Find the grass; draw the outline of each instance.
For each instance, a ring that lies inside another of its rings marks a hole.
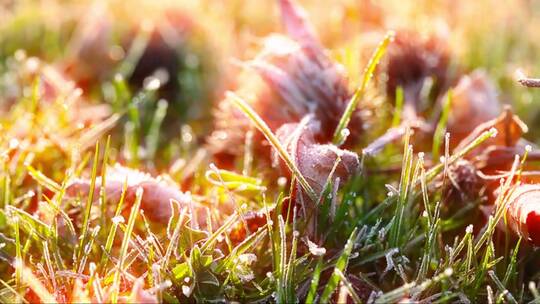
[[[364,76],[361,83],[360,87],[356,90],[348,104],[334,132],[333,143],[339,146],[341,144],[346,140],[346,136],[344,136],[344,132],[350,120],[351,116],[356,109],[360,101],[363,96],[377,66],[385,53],[388,46],[396,33],[390,32],[387,33],[374,52],[364,72]]]
[[[406,88],[399,87],[393,102],[384,93],[385,50],[392,45],[393,33],[381,28],[378,35],[383,40],[376,46],[359,14],[347,1],[330,4],[302,0],[331,55],[358,54],[358,58],[345,58],[345,70],[356,71],[365,66],[364,72],[350,75],[356,87],[333,135],[334,146],[343,144],[351,115],[359,109],[364,114],[366,126],[359,144],[350,150],[362,156],[362,169],[347,181],[330,178],[339,170],[339,154],[322,193],[315,193],[310,178],[299,167],[251,102],[235,93],[226,93],[226,98],[250,126],[233,164],[222,163],[210,153],[204,139],[211,132],[210,104],[203,102],[220,94],[221,86],[211,86],[215,74],[208,70],[215,58],[251,58],[253,37],[277,30],[266,3],[252,4],[236,1],[225,9],[212,0],[183,7],[203,21],[192,26],[224,30],[217,41],[232,40],[217,49],[197,31],[178,52],[182,66],[189,67],[168,78],[180,81],[185,88],[176,99],[163,97],[165,82],[139,87],[129,81],[151,40],[150,28],[138,29],[123,57],[76,102],[68,102],[73,91],[59,92],[51,99],[43,89],[45,76],[27,71],[29,57],[35,55],[60,67],[66,55],[69,33],[76,23],[77,4],[66,6],[56,25],[33,7],[32,1],[24,1],[12,11],[1,9],[0,36],[0,142],[0,301],[5,302],[140,302],[147,298],[168,303],[218,302],[335,303],[391,303],[408,300],[429,303],[471,302],[508,303],[540,302],[538,251],[528,240],[513,233],[505,214],[515,183],[536,164],[516,156],[491,205],[486,200],[488,185],[470,197],[453,194],[452,167],[468,158],[499,132],[491,128],[458,152],[448,148],[447,125],[452,109],[452,90],[441,99],[441,115],[433,121],[434,130],[424,144],[418,142],[419,134],[407,129],[401,142],[394,142],[372,155],[362,155],[361,150],[391,127],[400,126]],[[417,5],[416,11],[407,11],[408,4],[382,0],[382,12],[394,21],[420,28],[423,23],[435,24],[438,16],[452,24],[449,41],[455,45],[453,59],[464,70],[485,68],[533,131],[528,136],[531,146],[538,142],[536,108],[540,90],[521,88],[507,72],[518,64],[528,69],[527,75],[540,74],[537,64],[540,47],[532,34],[540,19],[540,9],[534,3],[528,18],[523,3],[511,1],[517,9],[483,0],[453,16],[439,3]],[[116,163],[161,177],[183,191],[191,205],[172,199],[151,204],[170,207],[173,215],[165,222],[152,220],[153,211],[146,203],[153,189],[130,189],[135,174],[117,181],[112,174]],[[305,219],[299,205],[289,203],[300,188],[316,203],[316,220]],[[107,105],[110,112],[100,120],[96,108],[86,109],[96,121],[87,122],[77,107]],[[152,11],[122,13],[119,5],[112,12],[119,20],[149,17]],[[467,18],[479,13],[477,5],[494,12],[481,27]],[[330,16],[340,16],[347,20],[340,38],[332,34]],[[273,148],[290,172],[271,166],[264,155]],[[86,195],[72,195],[70,186],[82,180],[89,182]],[[127,20],[113,36],[117,46],[130,24]],[[34,27],[31,38],[43,31],[43,39],[14,39]],[[224,60],[217,63],[224,79],[233,74]],[[509,16],[521,25],[508,29],[499,24]],[[235,87],[225,79],[222,87]],[[308,222],[317,222],[313,232]],[[26,48],[26,55],[14,51]],[[261,148],[263,138],[269,143]],[[135,288],[142,281],[142,291]]]

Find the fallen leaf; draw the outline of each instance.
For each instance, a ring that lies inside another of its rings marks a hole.
[[[246,68],[240,77],[242,82],[236,93],[248,102],[274,132],[284,124],[298,122],[306,115],[313,114],[316,119],[322,123],[316,136],[320,141],[330,141],[351,96],[348,87],[348,81],[342,66],[335,62],[328,56],[327,51],[320,43],[312,27],[306,19],[306,13],[291,0],[279,0],[282,21],[286,31],[286,35],[273,34],[265,38],[261,52],[253,59],[242,64]],[[246,132],[251,126],[250,122],[226,100],[222,100],[215,111],[216,121],[215,130],[209,138],[210,149],[220,159],[225,159],[228,155],[241,155]],[[360,111],[356,110],[352,117],[349,126],[350,134],[348,138],[352,142],[357,139],[363,128]],[[267,149],[262,136],[254,139],[254,143],[263,142],[257,146]]]
[[[501,106],[498,99],[498,93],[494,84],[483,71],[476,71],[471,74],[462,77],[452,91],[451,108],[448,119],[447,126],[447,130],[451,135],[451,142],[454,146],[462,140],[479,125],[483,123],[497,118],[501,111]]]
[[[127,181],[127,188],[125,198],[125,204],[130,205],[134,203],[137,189],[141,187],[144,191],[141,203],[141,208],[150,220],[166,224],[169,220],[172,214],[172,210],[170,200],[175,200],[184,208],[190,208],[195,204],[191,199],[190,195],[182,192],[177,185],[168,180],[162,176],[155,178],[148,174],[140,171],[124,167],[118,164],[107,169],[107,174],[105,180],[105,191],[107,200],[117,203],[120,199],[124,183]],[[79,179],[71,182],[66,189],[66,195],[73,197],[87,197],[90,191],[91,181],[88,179]],[[102,185],[102,177],[97,177],[95,185],[94,198],[97,202],[99,198],[100,189]]]
[[[481,124],[474,129],[467,137],[462,140],[456,148],[458,150],[463,148],[471,143],[484,132],[494,128],[497,130],[496,136],[488,139],[481,144],[475,151],[480,151],[484,148],[491,146],[495,146],[512,147],[516,145],[524,133],[528,131],[527,125],[516,115],[514,115],[510,107],[506,106],[501,114],[496,118]]]
[[[301,123],[285,124],[277,131],[277,136],[284,145],[301,173],[315,192],[317,194],[321,194],[327,182],[331,182],[338,177],[343,183],[359,171],[360,165],[357,154],[347,150],[337,148],[334,144],[318,144],[314,136],[319,132],[320,124],[316,121],[306,117]],[[305,201],[309,196],[303,195]]]

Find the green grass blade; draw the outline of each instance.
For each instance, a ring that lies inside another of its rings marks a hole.
[[[171,239],[167,248],[166,251],[164,258],[162,260],[162,268],[165,269],[169,262],[170,257],[177,246],[179,235],[180,237],[180,231],[182,227],[184,224],[184,218],[186,214],[187,210],[187,208],[183,208],[181,212],[175,228]]]
[[[223,234],[236,223],[239,218],[239,215],[235,213],[235,214],[231,215],[227,221],[210,236],[201,247],[200,251],[204,254],[206,251],[210,249],[212,245],[216,242],[219,236]]]
[[[124,236],[121,246],[120,253],[118,260],[117,268],[114,274],[113,284],[111,296],[111,303],[117,303],[119,290],[120,278],[125,269],[125,263],[129,244],[134,227],[136,218],[138,216],[141,203],[144,192],[142,188],[138,188],[136,192],[136,197],[134,205],[132,207],[130,215]]]
[[[62,188],[59,184],[54,181],[46,176],[40,171],[34,168],[30,165],[29,166],[28,164],[27,169],[31,177],[36,180],[39,184],[48,189],[56,193],[60,192]]]
[[[357,107],[366,90],[368,84],[372,77],[376,67],[385,53],[388,46],[393,39],[395,34],[392,30],[385,35],[382,41],[375,50],[366,67],[360,87],[355,92],[348,104],[338,124],[334,133],[332,142],[336,145],[341,145],[346,138],[343,133],[343,130],[346,129],[353,113]]]
[[[348,261],[354,246],[355,241],[357,236],[357,228],[355,228],[351,234],[344,248],[342,253],[338,259],[336,263],[335,269],[327,284],[321,296],[320,303],[328,303],[334,291],[337,287],[340,281],[340,276],[334,271],[338,270],[342,272],[347,268]]]
[[[257,244],[267,235],[267,231],[264,227],[256,232],[250,235],[233,249],[229,255],[225,259],[222,263],[218,265],[215,272],[220,273],[225,270],[229,268],[234,266],[234,262],[238,257],[249,249]]]
[[[404,214],[407,201],[409,194],[409,189],[411,182],[412,184],[411,178],[413,163],[413,152],[412,145],[409,145],[411,134],[411,130],[407,129],[405,138],[401,177],[399,187],[399,193],[397,205],[395,211],[395,215],[392,221],[389,237],[389,246],[393,248],[398,246],[400,242],[400,238],[402,237],[402,226],[404,218]]]
[[[426,280],[419,284],[415,282],[407,283],[398,288],[384,294],[375,300],[375,304],[395,303],[402,299],[406,296],[412,295],[422,291],[435,284],[453,275],[453,270],[449,268],[445,270],[440,274],[431,279]]]
[[[256,112],[240,97],[232,92],[227,92],[226,97],[248,117],[263,134],[277,151],[288,167],[296,177],[302,187],[313,201],[317,200],[318,196],[301,173],[292,159],[286,150],[281,144],[277,137],[273,133],[268,126]]]
[[[506,287],[499,279],[496,275],[494,271],[490,270],[489,272],[488,270],[488,274],[493,281],[494,281],[498,288],[501,293],[501,297],[502,296],[506,297],[507,302],[510,303],[516,304],[518,303],[513,296]]]
[[[305,300],[305,304],[306,303],[310,304],[315,303],[315,299],[317,292],[317,288],[319,284],[320,276],[322,269],[323,264],[322,257],[321,255],[318,260],[314,270],[313,269],[313,274],[312,279],[310,284],[310,288]]]
[[[507,285],[511,282],[509,281],[516,276],[517,261],[517,257],[519,252],[521,241],[522,243],[522,238],[520,238],[517,243],[515,247],[509,263],[504,277],[502,282],[504,286],[509,286]]]
[[[401,116],[403,108],[404,100],[404,94],[402,86],[398,86],[396,90],[395,104],[394,113],[392,121],[392,127],[398,127],[401,121]]]
[[[442,112],[441,117],[436,127],[435,133],[433,138],[432,155],[432,159],[439,159],[439,152],[441,143],[445,135],[446,126],[451,107],[452,100],[453,98],[453,94],[452,90],[449,90],[446,95],[446,98],[444,99],[443,108]]]
[[[107,169],[110,150],[110,141],[111,137],[109,135],[107,138],[105,149],[103,153],[103,159],[101,169],[101,176],[100,199],[100,205],[101,219],[100,226],[106,228],[106,221],[107,199],[106,183],[107,181]]]
[[[166,100],[162,99],[158,101],[156,110],[148,132],[145,138],[146,145],[147,151],[147,158],[150,162],[154,159],[158,147],[160,136],[160,129],[163,121],[167,113],[168,104]]]
[[[89,223],[90,216],[91,210],[93,204],[95,188],[95,183],[96,183],[99,154],[99,142],[96,142],[93,166],[92,170],[91,181],[87,200],[84,212],[84,216],[82,226],[80,241],[78,248],[77,259],[79,261],[81,260],[84,249],[88,235]]]
[[[105,249],[102,255],[101,262],[101,267],[104,268],[106,267],[107,259],[107,255],[111,255],[111,252],[118,227],[119,223],[115,220],[113,222],[110,228],[106,241]],[[113,219],[116,219],[120,216],[125,198],[127,190],[127,177],[124,182],[122,190],[120,199],[117,206]]]
[[[16,216],[13,219],[13,227],[15,234],[15,240],[16,252],[15,263],[17,264],[21,264],[22,266],[23,261],[21,249],[20,231],[19,226],[19,218],[20,217]],[[22,291],[22,269],[19,267],[15,267],[15,281],[16,289],[20,291],[21,289]]]
[[[429,170],[426,174],[426,181],[430,181],[438,175],[444,168],[445,164],[450,165],[452,164],[466,155],[488,139],[497,135],[497,130],[493,128],[484,132],[477,138],[472,142],[461,150],[453,154],[447,162],[441,163],[438,164]]]

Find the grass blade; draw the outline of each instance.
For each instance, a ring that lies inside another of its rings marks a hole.
[[[111,298],[111,303],[117,303],[118,295],[119,291],[120,277],[124,271],[126,256],[127,256],[128,246],[130,242],[136,218],[139,213],[142,197],[144,192],[142,188],[138,188],[136,192],[136,197],[134,205],[132,207],[130,215],[122,243],[116,271],[114,275],[112,291]]]
[[[362,303],[362,301],[359,296],[354,289],[352,285],[352,284],[343,273],[343,272],[338,269],[333,270],[336,272],[339,277],[342,283],[343,283],[347,290],[349,295],[350,295],[353,300],[354,303]]]
[[[333,136],[333,143],[336,145],[340,145],[346,139],[343,131],[347,126],[353,113],[364,94],[368,84],[372,77],[376,67],[385,53],[388,46],[393,39],[395,34],[391,31],[387,33],[382,41],[375,50],[366,67],[360,87],[355,92],[348,104],[337,126]]]
[[[313,272],[313,276],[311,282],[309,291],[305,300],[306,301],[304,302],[309,304],[314,303],[318,285],[319,284],[320,276],[322,269],[323,262],[322,259],[322,255],[318,260],[314,270]]]
[[[166,100],[162,99],[158,101],[156,110],[147,135],[146,135],[145,139],[147,151],[147,160],[153,160],[155,156],[158,147],[160,135],[160,128],[165,117],[167,113],[168,104]]]
[[[340,277],[335,270],[342,272],[347,268],[348,261],[354,246],[355,241],[357,236],[357,228],[355,228],[351,234],[344,248],[342,253],[338,259],[333,273],[324,290],[321,297],[320,302],[323,303],[328,303],[334,291],[337,287],[340,281]]]
[[[17,271],[21,273],[21,277],[23,281],[28,287],[34,291],[34,292],[40,299],[44,303],[57,303],[56,299],[47,289],[42,283],[34,274],[31,269],[25,266],[22,260],[16,260],[15,267]]]
[[[95,148],[94,160],[93,165],[91,178],[90,189],[87,200],[84,212],[84,216],[79,246],[78,248],[77,259],[79,261],[81,260],[84,249],[86,243],[89,225],[89,222],[91,210],[93,204],[95,188],[95,184],[97,176],[97,171],[99,155],[99,142],[97,142]]]
[[[432,156],[433,159],[439,159],[439,154],[440,146],[445,133],[447,121],[448,121],[448,116],[450,112],[452,100],[453,98],[453,94],[452,90],[449,90],[446,95],[443,106],[441,117],[437,125],[433,139]]]
[[[239,96],[232,92],[227,92],[226,96],[230,100],[248,117],[263,134],[277,151],[288,167],[296,177],[302,187],[307,193],[313,201],[317,201],[318,196],[301,173],[292,159],[284,147],[283,147],[278,139],[272,132],[268,126],[256,112]]]

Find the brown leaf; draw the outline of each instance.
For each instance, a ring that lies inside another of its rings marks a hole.
[[[159,177],[155,178],[146,173],[116,164],[116,165],[107,169],[107,173],[105,181],[105,189],[107,200],[116,203],[120,200],[124,182],[127,181],[127,187],[125,199],[125,204],[130,205],[134,203],[136,191],[139,187],[143,188],[144,192],[141,203],[141,208],[150,220],[162,223],[167,224],[172,214],[170,201],[175,200],[179,202],[181,207],[190,208],[194,204],[189,195],[182,192],[177,185],[163,177]],[[80,179],[72,182],[68,185],[66,192],[68,196],[75,197],[79,196],[84,198],[88,196],[90,190],[91,182],[89,179]],[[98,177],[95,184],[94,199],[98,200],[103,178]]]
[[[244,65],[247,69],[241,77],[245,77],[236,92],[250,104],[274,132],[284,124],[297,122],[307,115],[312,114],[322,123],[316,136],[318,140],[326,141],[330,140],[351,96],[343,68],[331,59],[318,40],[302,9],[290,0],[279,0],[282,18],[288,35],[271,35],[265,39],[263,49],[255,58]],[[243,143],[244,137],[251,124],[238,110],[230,106],[228,100],[223,100],[218,106],[216,113],[216,130],[209,139],[211,150],[216,154],[226,150],[234,156],[242,152],[240,148]],[[350,141],[357,139],[362,127],[362,121],[358,110],[352,116],[349,128],[351,132]],[[265,142],[260,137],[253,142]]]
[[[520,120],[518,116],[513,114],[511,109],[508,105],[501,114],[496,118],[481,124],[474,129],[467,137],[460,142],[456,149],[459,150],[470,144],[484,132],[494,128],[497,130],[496,136],[485,141],[471,153],[468,157],[475,156],[482,152],[488,147],[492,146],[509,147],[515,147],[523,134],[527,132],[528,128],[524,122]]]
[[[448,178],[449,182],[448,185],[447,197],[456,202],[462,202],[478,196],[483,185],[482,181],[478,175],[476,166],[469,161],[464,159],[460,159],[449,166],[446,177],[441,177],[436,180],[435,188],[444,185],[444,179]]]
[[[462,140],[480,124],[496,118],[501,113],[501,107],[498,98],[498,93],[494,84],[484,71],[476,71],[471,74],[463,76],[454,88],[451,103],[451,110],[448,119],[447,130],[451,135],[451,143],[454,146]]]
[[[337,178],[339,178],[341,182],[345,182],[359,170],[360,165],[357,154],[347,150],[340,149],[331,144],[318,144],[315,139],[315,135],[319,130],[320,124],[307,117],[299,124],[287,124],[282,126],[277,132],[277,136],[286,148],[299,170],[316,193],[319,194],[323,191],[327,181],[331,182]],[[331,176],[334,166],[335,170]],[[305,200],[307,195],[303,195]]]
[[[279,0],[280,11],[283,25],[284,25],[289,36],[301,44],[304,48],[309,49],[318,54],[322,48],[313,28],[307,19],[307,15],[305,11],[292,0]]]
[[[327,182],[333,184],[337,178],[341,182],[336,185],[342,184],[359,171],[360,165],[357,154],[347,150],[341,149],[331,144],[318,144],[315,138],[320,129],[320,123],[314,120],[311,115],[304,117],[300,123],[291,123],[281,126],[276,134],[300,172],[317,195],[321,195]],[[284,201],[281,213],[285,218],[290,218],[294,212],[290,205],[291,201],[296,207],[306,207],[302,211],[295,214],[301,214],[310,219],[311,224],[309,230],[311,235],[314,231],[314,217],[310,216],[317,211],[316,202],[312,201],[306,193],[297,185],[296,189],[291,198]],[[251,233],[266,224],[266,216],[263,211],[249,213],[244,218],[245,222],[232,229],[230,236],[233,241],[238,242],[244,239],[247,233],[245,224]],[[289,173],[288,169],[284,162],[280,162],[283,171]],[[276,208],[269,211],[272,216],[276,213]]]

